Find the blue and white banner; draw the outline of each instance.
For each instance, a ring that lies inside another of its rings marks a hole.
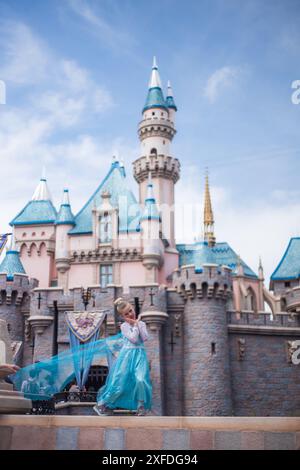
[[[8,235],[11,235],[7,233],[3,234],[0,234],[0,254],[1,254],[6,243],[8,239]]]

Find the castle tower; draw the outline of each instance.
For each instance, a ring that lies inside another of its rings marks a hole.
[[[232,414],[231,390],[229,356],[229,343],[227,326],[226,305],[228,297],[232,295],[232,288],[231,269],[226,266],[222,266],[209,262],[204,262],[199,270],[192,265],[186,265],[173,274],[173,285],[185,301],[183,324],[184,339],[183,344],[183,388],[184,392],[183,415],[188,416],[224,416]]]
[[[55,224],[56,224],[56,234],[55,257],[56,268],[58,273],[58,286],[63,287],[66,291],[68,284],[67,273],[70,268],[69,246],[68,235],[68,231],[75,225],[74,218],[71,208],[69,197],[69,193],[68,189],[64,189],[63,193],[63,197],[62,201]]]
[[[145,202],[144,210],[140,220],[143,240],[143,264],[146,268],[146,282],[158,282],[158,269],[162,262],[161,243],[159,234],[160,228],[160,218],[153,192],[153,185],[151,177],[151,173],[149,173],[147,188],[147,195]]]
[[[0,319],[5,320],[8,328],[10,337],[15,347],[15,361],[20,365],[29,358],[29,362],[31,358],[31,353],[29,345],[24,339],[28,332],[29,300],[30,293],[32,288],[36,287],[38,281],[34,280],[29,280],[19,256],[19,252],[12,243],[10,248],[7,249],[6,254],[0,265],[0,283],[1,287],[0,304]]]
[[[168,96],[165,101],[157,65],[155,57],[154,59],[146,102],[142,112],[142,120],[139,125],[138,129],[138,133],[141,144],[141,155],[137,160],[133,162],[134,176],[139,185],[139,201],[142,205],[146,198],[148,174],[151,173],[153,184],[154,193],[161,217],[161,228],[162,236],[168,241],[169,247],[169,251],[175,250],[174,225],[174,185],[178,181],[180,173],[180,165],[179,160],[171,156],[170,145],[176,132],[174,122],[175,114],[177,109],[174,100],[171,86],[168,87]]]
[[[43,175],[31,199],[10,223],[14,228],[16,248],[20,250],[20,258],[29,277],[39,280],[39,287],[49,287],[56,278],[56,274],[54,258],[55,244],[55,221],[57,217],[57,213],[52,200],[45,176]]]

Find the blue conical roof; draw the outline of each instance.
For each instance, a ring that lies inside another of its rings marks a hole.
[[[154,87],[156,88],[149,88],[148,93],[145,105],[143,109],[143,112],[148,109],[155,108],[162,108],[167,110],[167,106],[165,101],[164,98],[162,89],[158,87]]]
[[[69,200],[69,194],[68,189],[65,189],[64,191],[62,204],[61,204],[56,221],[56,225],[75,225],[75,219],[71,209],[71,206]]]
[[[161,82],[156,62],[156,58],[154,57],[151,76],[149,83],[149,87],[145,105],[143,109],[143,112],[148,109],[155,108],[162,108],[167,110],[167,105],[165,101],[161,85]]]
[[[12,281],[14,277],[14,274],[26,274],[25,270],[19,257],[19,252],[16,250],[8,250],[5,257],[1,263],[0,266],[0,273],[6,273],[7,275],[7,280]]]
[[[57,214],[56,210],[52,202],[50,192],[48,188],[46,178],[42,177],[31,199],[25,206],[10,223],[11,226],[20,225],[50,224],[52,224],[56,221]]]
[[[171,108],[177,111],[177,107],[174,100],[172,86],[171,88],[170,80],[168,83],[168,88],[166,100],[166,104],[168,108]]]
[[[160,220],[160,218],[153,192],[153,184],[151,180],[150,173],[149,175],[149,180],[147,186],[147,196],[145,200],[145,205],[143,213],[140,220]]]

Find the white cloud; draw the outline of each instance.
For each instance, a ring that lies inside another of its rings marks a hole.
[[[50,51],[40,38],[36,37],[28,26],[20,22],[2,20],[0,23],[0,32],[1,54],[2,58],[0,66],[0,75],[3,80],[19,85],[26,85],[35,84],[39,82],[47,76]]]
[[[115,50],[122,49],[123,53],[125,49],[126,49],[131,47],[135,42],[131,34],[126,30],[122,29],[122,21],[117,22],[117,16],[123,18],[123,13],[117,15],[118,11],[117,6],[114,4],[114,22],[108,22],[101,14],[98,3],[97,11],[85,0],[67,0],[68,5],[73,12],[88,25],[89,31],[98,36],[103,43]]]
[[[21,209],[31,197],[45,164],[47,171],[47,177],[53,194],[57,196],[56,203],[60,202],[62,188],[67,182],[75,192],[76,184],[80,187],[85,172],[97,167],[99,174],[94,173],[95,186],[104,174],[99,173],[107,168],[107,158],[111,158],[114,143],[106,145],[90,136],[81,135],[81,124],[87,122],[114,105],[112,97],[107,89],[98,85],[87,70],[74,61],[67,58],[58,56],[24,23],[1,21],[0,32],[4,60],[0,66],[0,76],[7,82],[8,92],[17,86],[22,88],[23,94],[19,93],[22,99],[18,106],[12,106],[8,97],[7,104],[0,107],[0,149],[1,171],[0,200],[2,201],[0,216],[0,232],[9,229],[8,223]],[[65,128],[73,130],[73,135],[61,133]],[[93,189],[93,178],[91,184],[85,195],[86,198]],[[59,143],[55,142],[59,132]],[[90,181],[87,176],[86,185]]]
[[[208,79],[205,86],[204,91],[204,96],[212,103],[214,103],[224,90],[224,88],[229,88],[235,83],[237,78],[241,72],[241,68],[233,66],[224,66],[213,73]]]

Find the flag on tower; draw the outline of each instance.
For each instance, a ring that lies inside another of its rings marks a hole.
[[[8,239],[8,235],[11,235],[7,233],[3,234],[0,234],[0,256]]]

